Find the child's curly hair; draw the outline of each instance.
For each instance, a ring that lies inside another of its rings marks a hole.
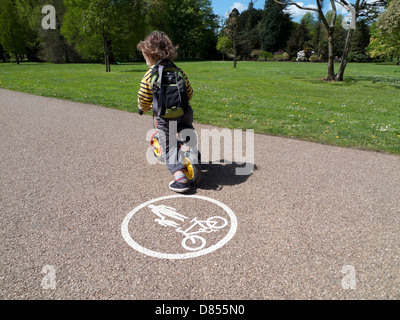
[[[158,31],[154,31],[144,40],[139,42],[137,49],[142,52],[147,56],[151,58],[155,63],[163,59],[168,59],[172,61],[176,58],[177,54],[177,48],[173,46],[172,42],[167,35],[163,32]]]

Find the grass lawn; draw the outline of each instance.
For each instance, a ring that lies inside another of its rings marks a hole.
[[[264,133],[341,146],[351,147],[400,154],[400,66],[384,64],[349,64],[345,74],[345,81],[340,83],[330,83],[319,80],[327,75],[327,64],[315,63],[239,62],[236,70],[232,62],[182,62],[178,64],[187,74],[196,93],[192,103],[195,112],[195,122],[205,123],[230,128],[253,129],[258,133]],[[1,63],[0,68],[0,87],[40,95],[96,104],[118,109],[136,112],[137,105],[136,100],[140,81],[147,68],[144,63],[111,66],[112,73],[105,73],[103,64],[67,64],[62,65],[31,63],[23,63],[19,65]]]

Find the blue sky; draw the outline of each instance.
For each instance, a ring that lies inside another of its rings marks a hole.
[[[214,9],[214,13],[223,16],[228,12],[229,12],[235,7],[240,11],[246,10],[248,6],[249,0],[212,0],[213,7]],[[306,13],[311,11],[300,10],[294,6],[290,6],[290,12],[292,15],[293,20],[298,21]],[[310,6],[311,7],[316,7],[316,0],[296,0],[296,2],[302,6],[306,7]],[[255,4],[255,8],[262,9],[265,3],[265,0],[258,0]],[[338,4],[338,13],[344,14],[348,13]]]

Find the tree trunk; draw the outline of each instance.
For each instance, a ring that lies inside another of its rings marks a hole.
[[[64,37],[60,34],[59,33],[59,38],[61,43],[62,43],[64,55],[65,61],[66,64],[70,63],[68,48],[68,46],[67,42]],[[60,30],[60,28],[58,25],[58,30]]]
[[[338,81],[343,81],[344,77],[344,72],[347,65],[347,60],[348,56],[351,46],[351,40],[354,29],[349,29],[347,35],[346,39],[345,46],[341,60],[341,64],[337,74],[335,77],[335,80]]]
[[[317,55],[320,55],[319,48],[320,37],[322,24],[321,20],[319,18],[319,20],[316,30],[315,47],[315,49],[317,53]]]
[[[335,78],[334,65],[334,54],[333,41],[334,27],[330,27],[328,31],[328,75],[326,79],[326,80],[331,81],[333,81]]]
[[[19,66],[19,58],[17,53],[18,49],[17,51],[17,45],[16,47],[15,41],[13,35],[11,35],[12,39],[12,44],[14,49],[16,61]]]
[[[238,67],[237,66],[237,49],[236,34],[232,42],[233,46],[234,63],[234,68]]]
[[[234,68],[238,67],[237,66],[237,52],[235,48],[233,53],[234,57]],[[236,47],[236,42],[235,45]]]
[[[64,52],[65,54],[65,63],[68,63],[66,64],[70,63],[68,51],[68,48],[65,48]]]
[[[104,61],[106,68],[106,72],[111,72],[110,66],[109,53],[108,43],[106,38],[104,35],[103,39],[104,53]]]
[[[107,44],[109,60],[109,67],[111,64],[116,65],[117,63],[117,62],[113,52],[112,43],[112,41],[110,40],[108,40]]]

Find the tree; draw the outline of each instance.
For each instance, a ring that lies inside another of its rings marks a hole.
[[[334,46],[333,48],[334,33],[336,25],[336,21],[337,13],[335,4],[335,0],[330,0],[332,7],[332,16],[329,22],[326,18],[323,12],[322,1],[320,0],[316,0],[317,8],[312,8],[304,7],[295,2],[291,0],[287,0],[286,4],[290,3],[300,9],[305,10],[317,12],[319,17],[323,24],[327,32],[328,48],[328,74],[326,80],[330,81],[334,80],[335,76],[334,69]],[[277,1],[279,0],[274,0]]]
[[[371,41],[368,50],[371,57],[374,57],[384,55],[388,55],[397,57],[397,64],[400,64],[400,0],[391,0],[388,6],[386,11],[380,15],[376,23],[372,26],[371,33]]]
[[[234,59],[234,68],[236,68],[237,64],[237,52],[238,38],[239,30],[238,25],[238,21],[240,14],[239,12],[235,7],[230,14],[228,19],[227,19],[225,31],[232,44],[232,52]]]
[[[171,34],[169,25],[168,8],[169,3],[165,0],[147,0],[145,4],[146,34],[150,33],[154,30],[162,31],[169,35],[170,39],[173,39]]]
[[[344,79],[344,74],[348,59],[348,55],[350,51],[351,46],[351,42],[354,31],[354,28],[349,28],[347,32],[347,34],[344,48],[339,69],[336,75],[335,76],[335,80],[338,81],[343,81]],[[367,1],[365,0],[355,0],[354,10],[353,14],[355,14],[355,16],[351,18],[354,19],[354,23],[356,22],[358,13],[360,8],[360,3],[364,3]],[[349,6],[349,4],[344,0],[340,0],[342,5]]]
[[[367,53],[366,49],[370,42],[370,34],[371,32],[370,27],[365,20],[360,19],[357,23],[357,27],[354,32],[351,42],[351,48],[349,54],[349,61],[358,62],[368,62],[370,59]]]
[[[266,0],[264,8],[264,13],[262,19],[260,23],[260,36],[261,50],[265,51],[274,52],[285,48],[287,42],[290,35],[292,26],[291,22],[290,15],[284,12],[287,6],[287,4],[279,2],[279,3],[272,0]]]
[[[371,28],[371,37],[369,46],[367,47],[367,51],[370,57],[373,58],[383,57],[386,56],[397,57],[397,64],[400,64],[400,40],[396,39],[388,34],[383,32],[376,24],[373,24]]]
[[[340,14],[336,14],[335,30],[334,37],[332,42],[333,48],[333,54],[335,58],[335,59],[342,56],[345,45],[346,38],[347,34],[346,30],[342,27],[344,16]],[[324,43],[327,43],[327,40],[328,36],[326,30],[322,30],[321,36]],[[332,19],[333,11],[331,10],[325,14],[326,19],[329,21]]]
[[[391,0],[388,5],[387,10],[380,15],[377,22],[377,26],[384,32],[392,35],[396,37],[400,36],[400,0]]]
[[[4,60],[2,61],[4,62],[8,61],[6,59],[6,52],[4,51],[2,46],[0,42],[0,59]]]
[[[222,53],[223,59],[224,61],[224,56],[229,53],[231,52],[232,47],[232,43],[228,36],[220,36],[218,39],[217,47],[216,47],[218,51]]]
[[[211,46],[215,48],[217,39],[216,38],[215,31],[218,27],[217,16],[213,14],[211,1],[207,0],[172,0],[176,3],[174,8],[170,13],[170,26],[172,30],[172,37],[177,44],[181,47],[185,57],[196,55],[201,47],[205,47],[204,44],[207,43],[207,37],[215,45]],[[177,11],[179,15],[177,16]],[[212,36],[213,33],[214,39]]]
[[[334,66],[334,44],[336,24],[338,16],[336,7],[334,2],[336,2],[349,9],[349,3],[345,0],[330,0],[331,6],[331,15],[329,20],[323,12],[323,0],[315,0],[316,2],[317,8],[304,7],[292,0],[281,0],[286,4],[290,4],[295,6],[303,10],[313,11],[317,13],[325,28],[327,32],[328,52],[328,74],[325,80],[332,81],[343,81],[343,77],[345,69],[347,65],[347,58],[350,48],[351,40],[354,30],[353,28],[349,28],[348,30],[344,48],[338,73],[335,75]],[[356,20],[361,6],[363,6],[368,0],[355,0],[355,2],[353,14],[356,15],[352,18]],[[279,3],[283,3],[279,0],[274,0]]]
[[[254,9],[254,1],[250,1],[247,9],[240,14],[238,24],[239,33],[238,38],[238,52],[241,57],[247,59],[251,56],[251,52],[255,49],[260,48],[260,40],[258,32],[258,25],[261,20],[263,15],[263,11],[259,9]]]
[[[14,55],[18,65],[20,61],[20,55],[26,52],[25,46],[27,39],[26,35],[27,31],[25,26],[21,18],[17,9],[17,5],[15,1],[4,0],[0,0],[0,42],[4,50]]]
[[[303,18],[299,21],[302,22],[304,21],[305,25],[311,35],[312,32],[314,32],[317,22],[316,21],[314,13],[308,12],[302,17]]]
[[[84,32],[87,32],[101,38],[104,52],[104,60],[106,68],[106,72],[111,72],[110,63],[110,56],[113,61],[112,44],[115,36],[121,31],[120,26],[117,22],[119,18],[119,9],[114,2],[107,0],[92,0],[86,10],[85,9],[82,16],[83,20],[83,26]]]
[[[291,35],[287,43],[286,51],[289,55],[289,59],[292,59],[293,57],[297,57],[297,53],[300,51],[304,50],[306,43],[312,38],[310,38],[306,20],[301,20],[301,22],[297,27],[293,33]]]
[[[213,12],[211,0],[147,0],[147,23],[150,29],[163,31],[168,34],[173,43],[178,46],[180,56],[189,57],[201,56],[206,57],[215,54],[217,42],[216,30],[218,26],[217,16]]]
[[[387,7],[388,3],[391,0],[375,0],[373,1],[368,1],[360,3],[358,15],[359,20],[360,20],[369,25],[376,22],[376,21],[381,13],[382,13],[383,9]]]
[[[106,67],[106,73],[111,71],[110,64],[116,63],[115,52],[125,55],[127,51],[132,51],[137,42],[141,38],[143,38],[145,29],[143,6],[143,0],[121,0],[117,1],[105,0],[63,0],[66,8],[61,32],[70,42],[74,44],[79,53],[88,58],[97,59],[102,56]]]
[[[146,1],[142,0],[131,0],[122,5],[118,14],[120,18],[118,22],[119,26],[119,32],[115,36],[112,47],[114,58],[118,60],[129,59],[130,54],[136,55],[138,42],[143,39],[146,34],[146,30],[147,26],[146,21]]]
[[[24,37],[25,47],[24,54],[29,61],[41,61],[38,57],[39,52],[40,48],[40,39],[38,33],[38,26],[42,27],[41,26],[41,22],[37,21],[35,13],[40,14],[41,10],[36,8],[40,1],[40,0],[15,0],[14,3],[21,21],[23,25],[22,32],[24,32]]]
[[[320,47],[321,33],[323,26],[323,24],[321,16],[318,13],[318,20],[316,23],[315,41],[314,39],[315,46],[315,50],[317,53],[317,55],[322,56]],[[324,6],[324,1],[326,0],[320,0],[321,7],[323,8]]]
[[[102,41],[97,34],[89,32],[85,27],[83,19],[85,10],[87,10],[90,0],[64,0],[65,11],[61,28],[61,35],[66,38],[69,44],[73,45],[80,55],[87,60],[100,60],[102,55],[104,53],[102,47]]]
[[[209,0],[196,0],[200,13],[201,20],[201,24],[199,24],[199,33],[198,42],[194,44],[194,45],[198,52],[197,56],[201,55],[206,58],[212,58],[216,57],[217,53],[216,49],[217,41],[217,30],[219,29],[219,25],[218,16],[213,13],[212,2]]]
[[[69,63],[71,57],[73,61],[80,61],[79,57],[72,45],[68,44],[66,39],[62,35],[60,31],[63,21],[65,11],[64,0],[49,0],[47,3],[54,6],[56,14],[56,29],[43,29],[41,22],[44,16],[42,13],[43,2],[36,0],[35,1],[23,0],[27,2],[25,7],[29,9],[29,22],[36,32],[40,43],[40,50],[38,54],[40,59],[54,63]]]

